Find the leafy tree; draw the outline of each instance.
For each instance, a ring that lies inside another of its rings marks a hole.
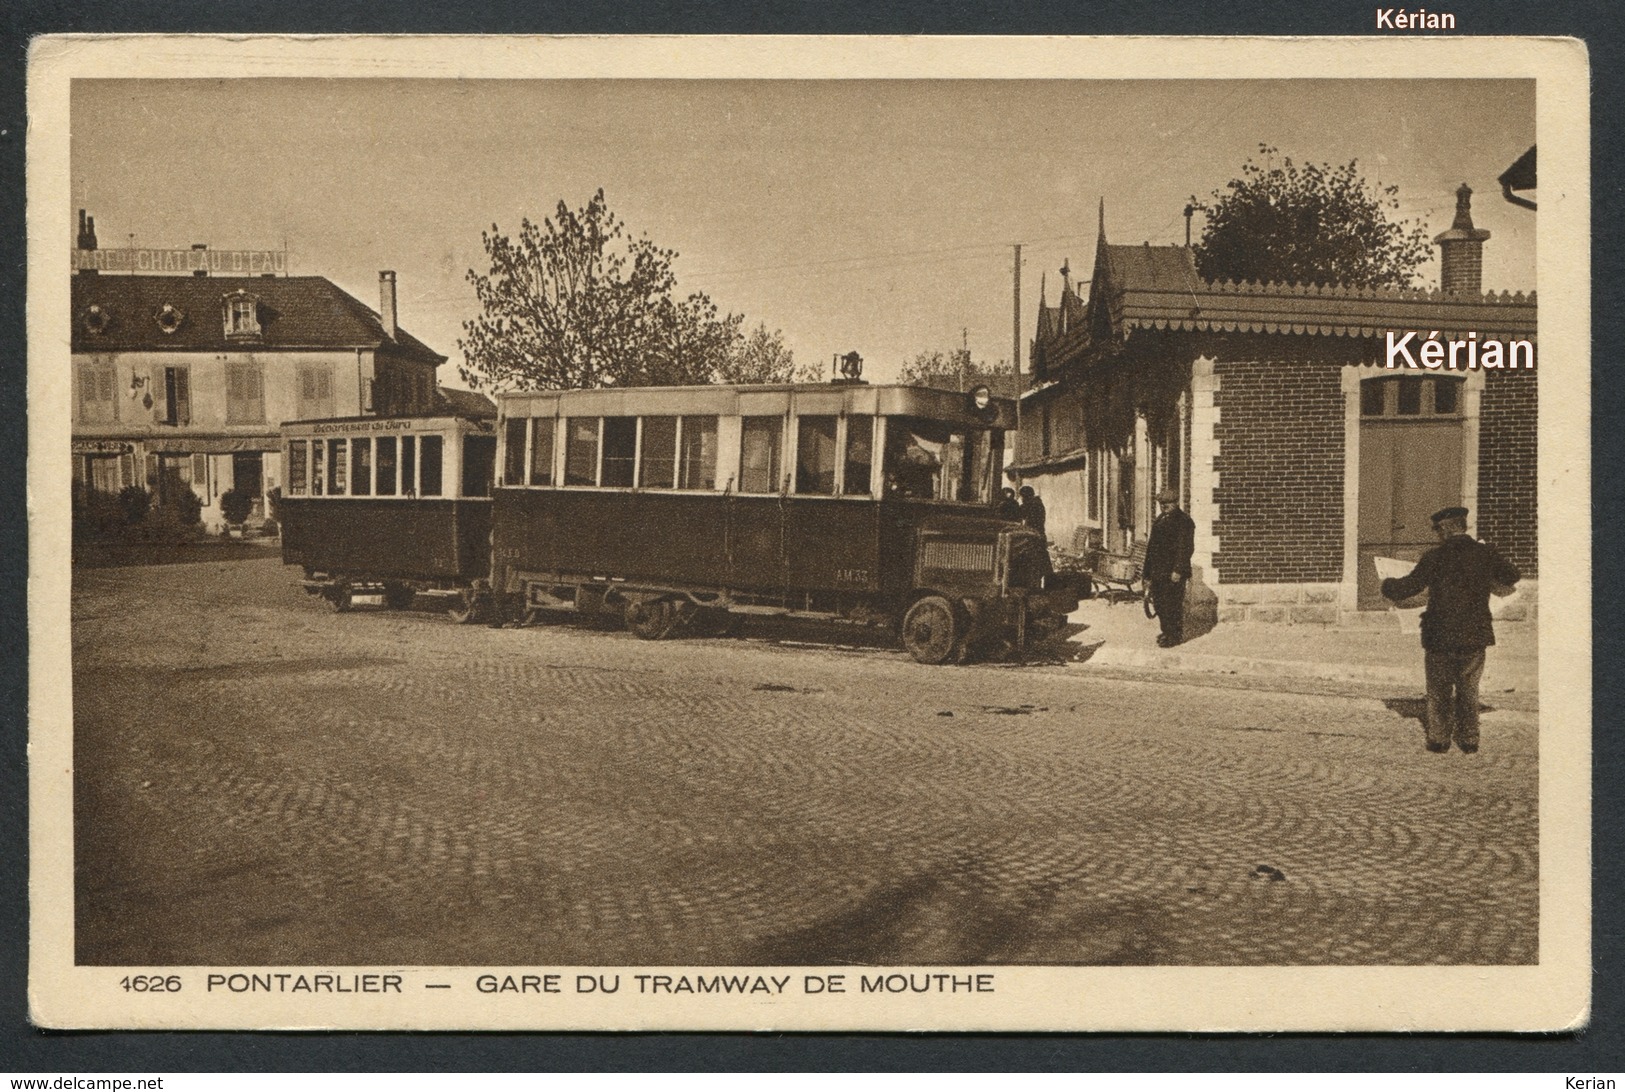
[[[1191,204],[1206,215],[1206,226],[1194,252],[1203,279],[1408,288],[1418,267],[1430,257],[1429,235],[1423,225],[1397,219],[1397,186],[1371,187],[1360,174],[1356,160],[1338,168],[1328,164],[1296,164],[1287,157],[1274,164],[1278,149],[1260,144],[1261,165],[1249,157],[1239,176],[1202,203],[1192,197]]]
[[[609,211],[601,188],[583,209],[573,210],[560,200],[554,217],[537,225],[524,218],[517,237],[505,236],[495,224],[481,238],[490,262],[488,273],[468,272],[481,307],[479,316],[464,323],[466,337],[458,340],[466,361],[458,370],[470,387],[549,389],[706,382],[723,367],[739,334],[740,316],[719,317],[716,306],[701,293],[677,300],[671,264],[677,253],[643,238],[631,238],[622,222]]]
[[[741,335],[734,343],[717,375],[719,381],[727,383],[765,383],[814,382],[823,377],[817,364],[796,364],[791,351],[784,344],[781,330],[769,331],[764,323],[759,325],[747,335]]]
[[[937,351],[922,351],[905,363],[898,374],[901,383],[955,390],[967,389],[1011,373],[1007,362],[1001,360],[995,364],[973,360],[968,350],[960,349],[947,354]]]

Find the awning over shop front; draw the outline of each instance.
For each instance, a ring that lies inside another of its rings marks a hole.
[[[280,449],[280,438],[275,435],[264,436],[213,438],[172,437],[148,438],[142,442],[149,453],[206,454],[226,454],[240,452],[274,452]]]

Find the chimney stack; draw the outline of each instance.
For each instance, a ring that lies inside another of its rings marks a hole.
[[[1470,205],[1472,190],[1464,183],[1456,190],[1457,202],[1456,214],[1451,228],[1435,237],[1434,241],[1439,246],[1441,263],[1440,284],[1444,293],[1454,295],[1479,295],[1482,291],[1482,246],[1491,234],[1488,230],[1473,227]]]
[[[392,341],[398,338],[397,320],[396,275],[394,271],[384,270],[379,273],[380,291],[380,316],[385,330]]]
[[[79,226],[76,247],[81,250],[98,250],[96,237],[94,231],[94,219],[87,216],[86,210],[79,209]],[[78,270],[80,274],[94,275],[97,271],[92,264]]]

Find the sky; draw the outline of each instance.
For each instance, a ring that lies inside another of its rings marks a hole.
[[[1475,225],[1493,233],[1483,252],[1485,289],[1533,290],[1535,213],[1504,202],[1495,178],[1535,141],[1533,81],[1449,80],[729,80],[172,79],[75,81],[71,95],[72,205],[94,215],[101,246],[287,249],[292,274],[324,276],[375,308],[379,270],[397,271],[400,325],[449,359],[440,380],[457,387],[458,337],[477,306],[466,272],[486,267],[480,232],[551,216],[559,200],[580,208],[602,187],[610,209],[635,233],[673,250],[679,291],[703,291],[722,309],[781,332],[798,361],[822,363],[855,348],[865,358],[867,379],[886,381],[918,353],[968,347],[976,360],[1008,361],[1012,353],[1013,244],[1021,243],[1021,350],[1024,367],[1043,280],[1054,304],[1064,263],[1082,280],[1092,268],[1101,200],[1110,243],[1183,243],[1185,204],[1223,187],[1264,144],[1297,162],[1359,163],[1369,181],[1398,185],[1402,215],[1437,233],[1449,228],[1460,183],[1472,186]],[[1437,286],[1437,261],[1422,269],[1420,284]],[[63,236],[72,246],[77,213],[68,210]]]

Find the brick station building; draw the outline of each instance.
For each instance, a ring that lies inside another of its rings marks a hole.
[[[172,500],[176,490],[190,489],[202,499],[204,525],[215,528],[221,524],[220,496],[235,487],[254,497],[254,522],[265,516],[267,495],[281,480],[278,427],[285,420],[357,415],[438,412],[453,404],[436,383],[436,368],[446,360],[398,326],[394,272],[381,272],[376,312],[321,276],[219,275],[214,270],[235,268],[234,252],[146,252],[97,250],[94,221],[81,212],[71,317],[73,475],[78,486],[111,493],[133,484],[152,490],[156,501]],[[179,264],[190,273],[143,273],[142,268],[167,269]]]
[[[1533,358],[1537,306],[1534,293],[1484,293],[1480,281],[1482,248],[1490,233],[1472,227],[1469,188],[1461,187],[1453,228],[1441,234],[1441,288],[1432,291],[1203,281],[1189,246],[1110,245],[1103,210],[1087,299],[1063,266],[1061,298],[1052,308],[1042,292],[1016,467],[1046,502],[1050,537],[1063,548],[1128,554],[1148,536],[1157,491],[1173,487],[1197,525],[1191,610],[1211,609],[1219,621],[1326,623],[1359,620],[1359,612],[1384,608],[1372,557],[1414,559],[1435,542],[1427,516],[1439,508],[1460,503],[1470,508],[1470,532],[1495,543],[1525,574],[1518,610],[1533,602],[1538,572],[1536,506],[1537,377],[1534,369],[1388,369],[1385,333],[1417,332],[1411,347],[1428,337],[1529,342]]]

